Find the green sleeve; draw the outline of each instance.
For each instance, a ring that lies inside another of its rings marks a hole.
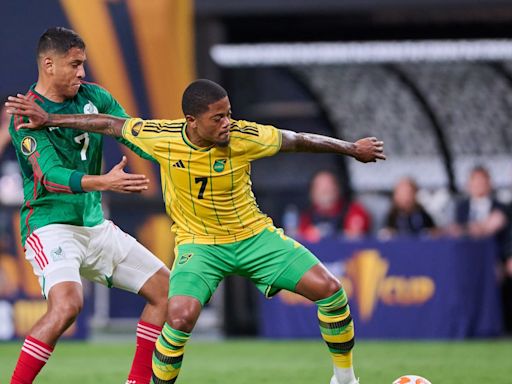
[[[98,111],[99,113],[112,115],[117,117],[128,118],[130,117],[124,109],[112,95],[112,94],[102,87],[98,85],[94,85],[88,84],[87,86],[89,90],[90,94],[94,99],[93,103],[98,107]]]
[[[82,193],[81,180],[83,173],[70,169],[64,167],[47,135],[47,130],[42,130],[36,131],[23,129],[16,131],[11,124],[9,129],[24,177],[37,179],[40,183],[48,192],[57,193]]]

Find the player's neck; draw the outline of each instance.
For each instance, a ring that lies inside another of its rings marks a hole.
[[[202,138],[198,135],[197,134],[194,129],[190,128],[190,127],[187,123],[187,125],[185,129],[185,133],[188,139],[191,143],[197,147],[201,148],[205,148],[210,147],[214,144]]]
[[[62,95],[52,86],[51,82],[47,81],[43,78],[40,77],[38,80],[34,89],[37,93],[43,96],[47,99],[51,101],[57,103],[61,103],[67,99]]]

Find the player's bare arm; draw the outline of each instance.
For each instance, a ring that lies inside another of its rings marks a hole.
[[[40,107],[36,102],[21,94],[19,94],[15,97],[10,95],[6,104],[8,114],[24,116],[28,118],[29,122],[18,125],[18,128],[29,129],[38,129],[50,126],[56,126],[76,129],[91,132],[95,132],[107,135],[121,137],[123,125],[126,119],[102,114],[79,114],[75,115],[57,114],[49,114]]]
[[[49,114],[45,111],[36,103],[23,95],[19,94],[15,97],[10,96],[6,104],[8,113],[15,115],[21,115],[28,118],[30,122],[21,124],[17,128],[37,129],[48,126],[60,126],[78,129],[85,131],[102,133],[114,136],[121,136],[122,127],[126,119],[113,117],[108,115],[69,115]],[[125,173],[123,169],[126,165],[127,159],[123,156],[122,160],[107,173],[102,175],[86,175],[82,178],[81,183],[82,187],[85,192],[96,191],[111,191],[121,193],[139,193],[148,189],[149,181],[145,175]]]
[[[372,162],[386,159],[383,148],[384,143],[373,136],[361,139],[353,143],[321,135],[308,133],[299,133],[287,130],[281,130],[282,136],[281,152],[303,152],[326,153],[336,153],[350,156],[363,163]]]

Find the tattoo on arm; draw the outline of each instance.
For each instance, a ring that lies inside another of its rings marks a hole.
[[[355,145],[352,143],[337,139],[321,135],[308,133],[298,133],[287,130],[281,130],[282,136],[281,152],[303,152],[326,153],[335,153],[353,156],[355,152]]]
[[[122,135],[122,129],[126,119],[103,114],[80,114],[70,115],[50,114],[47,121],[46,126],[56,126],[76,129],[91,132],[95,132],[107,135],[121,137]]]

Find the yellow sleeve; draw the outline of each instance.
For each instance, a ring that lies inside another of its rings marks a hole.
[[[141,149],[148,154],[154,157],[154,145],[158,142],[154,140],[155,136],[153,132],[144,131],[144,126],[145,121],[139,118],[132,118],[126,120],[123,127],[122,132],[122,137],[129,142],[135,145]]]
[[[244,142],[247,158],[248,156],[249,161],[265,157],[273,156],[280,150],[282,137],[281,132],[278,128],[270,125],[263,125],[242,120],[232,121],[231,128],[231,134]]]

